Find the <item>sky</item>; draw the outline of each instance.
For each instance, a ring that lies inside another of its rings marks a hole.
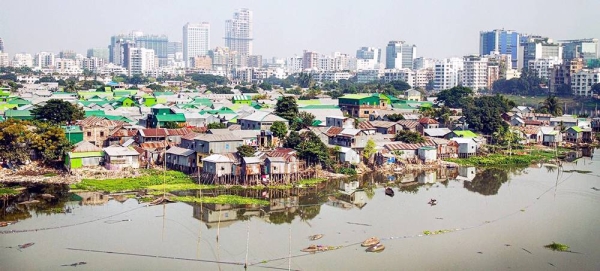
[[[305,0],[301,1],[269,0],[61,0],[0,0],[0,38],[4,41],[5,51],[12,55],[21,52],[36,53],[40,51],[59,52],[63,50],[72,50],[84,54],[88,48],[107,47],[112,35],[138,30],[150,34],[167,34],[170,41],[182,41],[182,26],[188,22],[209,22],[211,26],[211,47],[224,46],[223,40],[225,20],[232,18],[234,11],[240,8],[249,8],[253,11],[254,29],[254,53],[269,57],[288,57],[302,54],[304,49],[325,54],[340,52],[353,55],[360,46],[384,48],[389,40],[401,40],[417,45],[417,55],[430,58],[440,58],[478,54],[480,31],[504,28],[526,33],[546,36],[556,40],[600,37],[600,0],[423,0],[373,0],[369,1],[343,0]]]

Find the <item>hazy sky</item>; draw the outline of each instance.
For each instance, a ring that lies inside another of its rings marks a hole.
[[[337,51],[354,55],[357,48],[363,46],[384,48],[389,40],[403,40],[417,45],[418,56],[439,58],[478,53],[479,31],[498,28],[513,29],[521,32],[548,36],[554,39],[567,39],[600,37],[600,0],[373,0],[369,1],[343,0],[308,0],[298,1],[276,0],[71,0],[0,0],[0,35],[8,53],[48,51],[57,53],[62,50],[70,49],[85,54],[86,49],[94,47],[107,47],[111,35],[138,30],[152,34],[167,34],[171,41],[182,41],[182,26],[187,22],[197,22],[208,21],[211,25],[211,47],[224,46],[224,20],[231,18],[235,9],[246,7],[254,11],[254,53],[270,57],[284,57],[300,54],[306,49],[328,54]]]

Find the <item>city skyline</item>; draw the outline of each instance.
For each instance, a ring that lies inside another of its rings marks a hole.
[[[503,28],[519,32],[547,36],[555,40],[597,37],[600,32],[600,20],[593,13],[600,5],[597,1],[578,1],[571,6],[578,11],[578,16],[569,20],[560,20],[547,14],[560,14],[562,9],[559,1],[544,1],[544,6],[537,1],[525,3],[513,0],[505,1],[502,5],[521,8],[511,8],[512,15],[508,17],[503,9],[487,9],[486,4],[470,0],[455,1],[448,3],[432,0],[415,3],[404,1],[382,1],[357,8],[353,5],[340,6],[335,2],[319,3],[319,9],[314,9],[310,0],[302,3],[280,3],[276,1],[231,1],[227,3],[208,6],[204,3],[189,1],[177,6],[156,8],[160,3],[154,0],[142,1],[119,2],[110,0],[99,3],[88,1],[68,1],[61,6],[35,0],[24,2],[8,0],[0,12],[0,25],[9,26],[0,29],[0,34],[7,52],[13,55],[20,52],[36,53],[41,51],[58,52],[64,50],[72,50],[84,54],[88,48],[108,47],[107,39],[118,33],[128,33],[135,29],[151,34],[168,36],[170,41],[182,41],[181,28],[187,22],[208,21],[213,29],[211,36],[211,48],[225,45],[224,36],[225,22],[236,9],[248,8],[254,12],[253,21],[254,54],[281,58],[301,54],[304,49],[327,55],[337,51],[351,54],[364,45],[383,49],[390,40],[402,40],[418,46],[418,56],[441,58],[479,53],[479,31]],[[126,12],[145,14],[133,21],[130,16],[101,16],[103,12],[112,13],[116,6]],[[47,20],[48,14],[64,14],[65,8],[71,11],[68,16],[60,20]],[[97,10],[99,16],[90,17],[76,10]],[[431,5],[439,8],[431,10]]]

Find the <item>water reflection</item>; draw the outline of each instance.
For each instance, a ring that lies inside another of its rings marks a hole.
[[[489,196],[498,194],[500,187],[508,181],[509,173],[518,173],[520,170],[490,169],[477,170],[473,167],[461,167],[457,168],[443,168],[435,170],[406,172],[402,174],[393,174],[381,172],[374,172],[351,178],[323,183],[311,188],[271,189],[220,189],[197,191],[181,191],[176,194],[200,197],[205,196],[233,195],[269,201],[269,206],[221,204],[193,204],[193,217],[204,222],[207,228],[226,227],[238,221],[243,221],[256,217],[268,223],[279,224],[291,223],[297,217],[304,221],[309,221],[318,216],[323,205],[334,207],[342,210],[361,209],[372,199],[377,191],[385,186],[392,187],[399,192],[411,194],[419,193],[420,189],[429,189],[433,187],[447,187],[452,182],[463,182],[463,187],[469,191]],[[68,210],[67,201],[77,201],[79,205],[97,206],[106,204],[109,200],[126,201],[133,195],[111,195],[94,192],[85,192],[69,193],[67,186],[45,186],[31,187],[24,193],[15,198],[1,202],[0,221],[13,221],[31,218],[33,214],[52,214],[63,213]],[[40,202],[29,204],[21,204],[33,200]]]

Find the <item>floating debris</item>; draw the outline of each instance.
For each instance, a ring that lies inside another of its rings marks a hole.
[[[41,201],[37,200],[30,200],[28,201],[24,201],[17,204],[23,205],[32,204],[38,203]]]
[[[316,252],[323,252],[331,250],[335,250],[341,248],[341,246],[332,246],[314,245],[310,245],[310,246],[301,250],[303,252],[315,253]]]
[[[544,246],[546,248],[555,251],[565,252],[569,252],[569,248],[571,248],[567,245],[554,242],[551,243],[551,244]]]
[[[370,247],[376,245],[380,243],[380,239],[376,237],[372,237],[367,239],[361,243],[361,246],[366,247]]]
[[[84,265],[88,263],[86,262],[76,262],[78,263],[69,264],[61,265],[64,266],[68,266],[75,267],[80,265]]]
[[[0,227],[4,227],[17,223],[17,221],[0,221]]]
[[[324,235],[322,234],[318,234],[310,236],[309,235],[309,240],[313,240],[312,241],[321,239]]]
[[[392,197],[396,194],[395,193],[391,187],[386,187],[385,190],[385,194],[388,196]]]
[[[361,223],[347,222],[347,224],[357,225],[366,226],[371,226],[373,225]]]
[[[592,187],[591,189],[596,191],[600,191],[600,189],[595,187]]]
[[[438,230],[431,232],[433,231],[426,230],[422,232],[424,233],[422,234],[427,235],[436,235],[445,233],[452,232],[452,230]]]
[[[366,250],[366,252],[380,252],[384,250],[385,248],[385,246],[383,244],[379,243],[368,247]]]
[[[18,248],[17,248],[20,252],[23,249],[33,246],[36,243],[24,243],[26,244],[18,245]]]
[[[532,252],[524,248],[521,249],[523,250],[529,253],[530,254],[534,254]]]

